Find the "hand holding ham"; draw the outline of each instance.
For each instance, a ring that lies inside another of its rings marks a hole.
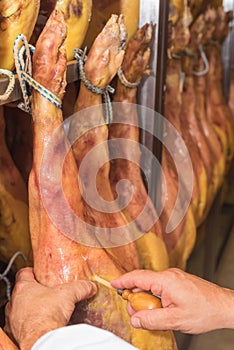
[[[56,286],[52,288],[41,285],[35,279],[32,268],[24,268],[17,273],[16,280],[16,284],[10,301],[6,307],[6,325],[5,329],[8,334],[11,335],[20,346],[20,350],[29,350],[39,337],[48,332],[57,328],[67,325],[74,309],[76,303],[84,299],[92,297],[96,291],[96,285],[90,281],[82,280]]]
[[[112,286],[119,289],[128,288],[130,289],[137,288],[150,291],[154,294],[160,296],[163,308],[136,312],[128,306],[128,311],[131,316],[131,322],[134,327],[152,330],[177,330],[185,333],[196,334],[207,332],[215,329],[228,328],[234,328],[234,291],[224,288],[178,269],[173,268],[161,272],[157,272],[146,270],[137,270],[126,274],[111,282]]]

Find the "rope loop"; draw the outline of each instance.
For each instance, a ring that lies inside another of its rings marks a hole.
[[[1,96],[0,94],[0,101],[6,101],[9,97],[11,94],[14,88],[15,84],[15,78],[13,72],[10,71],[5,69],[0,69],[0,75],[2,75],[8,77],[9,81],[8,85],[5,91]]]
[[[171,55],[173,59],[181,60],[182,58],[180,54],[172,53],[172,55]]]
[[[196,56],[196,53],[195,53],[187,48],[184,49],[184,54],[185,54],[190,57],[193,58],[197,57]]]
[[[121,66],[118,71],[118,73],[117,73],[121,83],[126,87],[131,89],[136,88],[139,86],[141,80],[139,80],[133,83],[128,81],[125,76],[123,72],[123,70]]]
[[[203,76],[207,74],[209,70],[209,62],[206,56],[204,49],[202,45],[199,45],[199,51],[202,59],[204,63],[204,69],[201,71],[193,71],[193,73],[194,75],[199,77]]]
[[[3,273],[0,273],[0,281],[3,280],[5,282],[6,286],[6,296],[8,300],[10,300],[11,292],[11,284],[7,276],[14,262],[18,256],[21,256],[26,263],[26,259],[27,260],[25,256],[22,252],[19,251],[15,253],[10,260],[6,268]]]
[[[209,42],[210,45],[219,45],[219,44],[218,40],[211,39]]]
[[[55,95],[39,83],[35,81],[32,77],[32,68],[31,53],[34,53],[35,49],[32,45],[28,44],[26,36],[23,34],[19,34],[16,38],[14,43],[13,50],[16,70],[18,77],[23,97],[23,102],[19,103],[18,106],[21,109],[31,114],[31,104],[30,100],[31,90],[30,88],[34,88],[38,92],[57,107],[61,109],[62,107],[62,101]],[[20,44],[21,46],[19,50]]]
[[[113,114],[111,102],[110,98],[109,93],[114,93],[115,89],[109,85],[103,88],[98,87],[92,84],[92,82],[88,80],[88,79],[85,72],[84,66],[87,59],[87,56],[85,55],[85,51],[84,51],[80,49],[74,49],[74,56],[78,62],[79,76],[80,79],[88,90],[95,94],[99,95],[103,95],[104,100],[105,120],[106,124],[110,124],[112,122],[113,118]]]

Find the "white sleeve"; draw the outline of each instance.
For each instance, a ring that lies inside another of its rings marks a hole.
[[[69,326],[57,329],[53,331],[49,332],[40,338],[34,345],[31,350],[50,350],[54,349],[59,350],[101,350],[138,350],[130,344],[126,342],[112,333],[108,331],[92,326],[85,324],[79,324],[77,325]]]

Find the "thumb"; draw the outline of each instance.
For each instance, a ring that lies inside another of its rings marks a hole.
[[[173,322],[174,318],[173,313],[173,309],[171,308],[159,308],[161,309],[145,310],[141,311],[134,313],[134,314],[131,318],[131,323],[133,327],[137,328],[141,328],[151,330],[170,330],[174,329]]]
[[[80,281],[75,281],[65,284],[60,287],[64,288],[64,292],[70,297],[70,299],[74,304],[84,299],[90,298],[95,295],[97,291],[97,287],[96,286],[93,282],[86,280],[78,280]]]

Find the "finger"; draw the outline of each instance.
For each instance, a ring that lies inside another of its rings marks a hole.
[[[127,310],[129,315],[131,316],[135,314],[136,312],[131,306],[130,302],[128,302],[127,305]]]
[[[80,281],[76,281],[62,285],[59,289],[64,289],[65,293],[69,293],[71,298],[71,300],[74,304],[84,299],[90,298],[95,295],[97,291],[97,287],[96,286],[93,282],[85,280],[78,280]]]
[[[5,317],[6,319],[9,315],[12,307],[10,303],[11,302],[7,302],[7,303],[5,307]]]
[[[10,335],[11,333],[10,323],[8,319],[8,317],[5,321],[5,323],[4,328],[3,328],[6,334]]]
[[[119,289],[129,288],[130,289],[136,288],[141,288],[142,290],[146,290],[151,291],[157,295],[161,295],[163,278],[162,277],[162,272],[158,272],[147,270],[135,270],[133,271],[125,274],[112,281],[111,284],[114,288]]]
[[[35,277],[33,271],[34,270],[30,267],[25,267],[27,268],[23,268],[17,272],[16,277],[16,282],[23,281],[35,281]]]
[[[11,307],[9,301],[6,305],[5,310],[5,323],[4,330],[8,335],[11,334],[11,331],[9,319],[11,310]]]
[[[177,330],[176,323],[176,315],[173,309],[173,308],[164,308],[160,309],[150,310],[145,310],[137,312],[131,317],[131,323],[135,328],[139,328],[151,330]]]

